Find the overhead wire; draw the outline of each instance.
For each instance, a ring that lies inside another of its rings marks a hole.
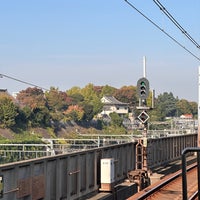
[[[163,29],[152,20],[144,14],[131,3],[127,0],[124,0],[127,4],[135,10],[158,29],[162,32],[173,41],[182,48],[199,61],[200,61],[200,58],[193,53],[187,48],[184,46],[178,41]],[[200,48],[200,46],[187,32],[174,18],[166,9],[158,0],[153,0],[156,4],[167,16],[179,29],[197,48]],[[22,83],[25,84],[38,88],[42,89],[43,90],[49,91],[50,90],[43,87],[36,85],[32,83],[21,80],[4,74],[0,74],[0,78],[1,78],[5,77]]]
[[[37,85],[33,84],[29,82],[24,81],[10,76],[4,74],[0,74],[0,78],[6,77],[7,78],[20,82],[34,87],[47,91],[49,91],[49,89],[44,88]]]
[[[190,51],[189,49],[182,45],[182,44],[169,34],[163,29],[152,20],[149,18],[138,9],[131,3],[127,0],[124,0],[127,4],[135,10],[141,15],[148,21],[152,24],[158,29],[162,32],[168,37],[172,40],[182,48],[195,58],[199,61],[200,61],[200,58]]]
[[[158,0],[153,0],[154,2],[160,9],[173,23],[189,40],[198,48],[200,48],[200,46],[190,35],[175,19],[167,10]]]

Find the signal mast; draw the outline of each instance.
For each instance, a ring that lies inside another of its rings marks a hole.
[[[146,59],[147,58],[143,57],[143,61],[144,71],[143,77],[138,80],[137,83],[137,90],[139,98],[139,106],[136,108],[141,111],[139,115],[138,114],[138,119],[140,120],[143,125],[143,134],[144,138],[138,139],[136,146],[136,163],[135,170],[128,173],[128,176],[135,180],[138,184],[139,182],[140,190],[150,185],[150,177],[149,179],[148,174],[147,145],[147,130],[148,126],[147,122],[149,118],[147,111],[151,108],[147,106],[147,101],[146,101],[149,95],[149,82],[147,78],[146,77]]]
[[[137,83],[137,91],[139,98],[139,106],[136,108],[139,110],[141,110],[141,112],[138,117],[138,118],[144,126],[144,131],[143,133],[146,138],[147,134],[147,122],[149,118],[147,111],[151,108],[147,106],[147,99],[149,95],[149,82],[147,78],[146,77],[146,59],[147,58],[143,57],[143,68],[144,74],[143,72],[143,77],[138,80]]]

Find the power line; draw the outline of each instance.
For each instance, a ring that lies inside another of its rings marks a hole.
[[[190,35],[175,19],[167,10],[158,0],[153,0],[155,3],[160,9],[173,23],[191,42],[198,48],[200,48],[200,46]]]
[[[177,44],[191,55],[199,61],[200,61],[200,58],[193,53],[179,42],[173,37],[169,34],[163,29],[149,18],[145,15],[132,4],[127,0],[124,0],[125,2],[135,10],[141,15],[148,21],[152,24],[158,29],[163,32],[163,33]]]
[[[4,74],[0,74],[0,78],[6,77],[7,78],[20,82],[28,85],[33,86],[46,91],[49,91],[49,89],[44,88],[34,84],[21,80],[10,76]]]

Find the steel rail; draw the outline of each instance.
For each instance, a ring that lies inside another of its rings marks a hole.
[[[139,200],[152,199],[156,199],[157,197],[155,198],[152,196],[159,195],[160,191],[164,188],[171,185],[174,182],[178,179],[179,179],[180,184],[182,180],[182,170],[179,170],[179,171],[162,179],[161,182],[150,186],[146,188],[142,191],[134,195],[127,200]],[[196,170],[194,169],[198,166],[197,165],[196,163],[187,167],[187,172],[191,171],[192,170]],[[194,199],[195,198],[197,194],[196,193],[189,196],[190,200]],[[160,200],[163,198],[159,198]],[[181,195],[181,192],[180,193]]]

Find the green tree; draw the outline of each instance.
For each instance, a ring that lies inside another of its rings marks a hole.
[[[79,104],[84,101],[84,96],[80,93],[73,93],[75,94],[71,94],[71,96],[70,96],[72,100],[71,103],[72,105]]]
[[[198,104],[195,102],[189,102],[191,110],[191,112],[195,118],[197,118],[198,112]]]
[[[1,96],[0,99],[0,126],[3,128],[10,128],[12,127],[16,124],[15,119],[18,114],[16,105],[14,104],[12,99],[8,97],[4,96]]]
[[[84,111],[84,115],[83,119],[86,121],[88,121],[92,120],[94,116],[94,111],[93,113],[94,108],[93,110],[93,105],[85,103],[83,103],[82,106]]]
[[[97,95],[95,92],[94,87],[94,85],[90,83],[91,84],[86,85],[81,91],[81,93],[84,97],[84,103],[89,104],[92,106],[93,106],[93,111],[94,115],[100,113],[102,109],[102,105],[103,106],[101,102],[101,100]]]
[[[45,107],[41,107],[39,108],[35,108],[32,113],[31,121],[31,125],[34,127],[47,127],[51,125],[50,120],[51,119],[48,109]]]
[[[182,99],[180,100],[176,103],[177,111],[178,109],[178,114],[179,116],[183,114],[193,114],[193,111],[195,115],[194,107],[192,107],[192,105],[195,106],[194,105],[189,103],[187,100],[183,99]],[[197,106],[196,108],[196,114],[197,112]]]
[[[102,98],[104,96],[114,96],[114,92],[115,93],[117,89],[111,86],[107,85],[106,85],[104,86],[103,86],[100,97]]]
[[[50,90],[51,91],[46,92],[45,95],[47,102],[49,110],[53,112],[62,111],[66,110],[69,104],[71,104],[72,100],[70,97],[69,98],[66,92],[59,91],[58,88],[51,87]]]
[[[172,117],[176,116],[177,112],[176,104],[177,100],[178,99],[174,98],[173,94],[170,92],[171,93],[164,92],[164,93],[159,95],[156,102],[156,111],[161,114],[160,119],[160,120],[164,120],[165,117]]]
[[[31,108],[27,106],[26,106],[22,108],[19,108],[18,106],[18,114],[15,121],[16,121],[16,124],[18,128],[26,129],[27,127],[31,126],[30,119],[31,121],[31,117],[30,117],[32,112]]]
[[[123,123],[123,119],[115,112],[112,113],[111,112],[109,116],[111,117],[111,125],[121,127]]]
[[[67,95],[71,96],[75,94],[81,94],[81,88],[76,86],[72,87],[71,89],[67,90]]]

